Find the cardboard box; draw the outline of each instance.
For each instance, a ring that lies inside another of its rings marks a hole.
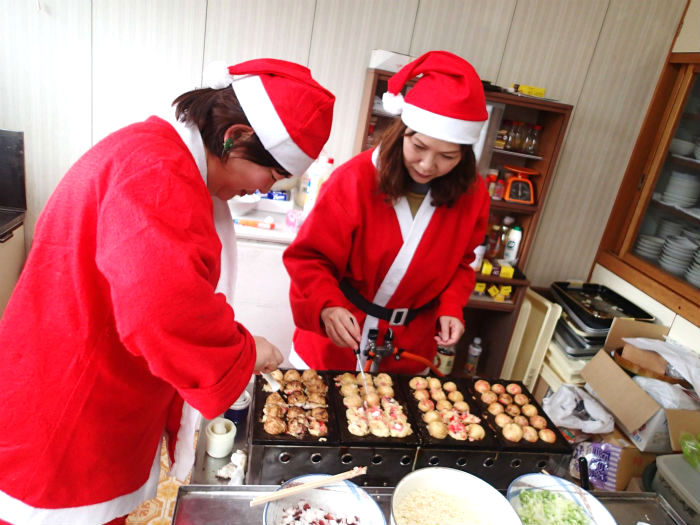
[[[641,388],[631,378],[610,356],[609,351],[625,346],[622,337],[633,337],[660,338],[668,332],[668,328],[660,325],[625,319],[616,318],[613,322],[603,349],[582,369],[581,374],[586,381],[586,388],[602,402],[614,416],[620,428],[638,449],[645,452],[666,453],[673,451],[680,451],[680,432],[685,431],[696,433],[700,431],[700,411],[684,410],[665,410]]]
[[[374,49],[376,50],[372,50],[369,64],[369,68],[383,70],[393,72],[397,72],[412,60],[411,56],[393,52],[391,51]]]

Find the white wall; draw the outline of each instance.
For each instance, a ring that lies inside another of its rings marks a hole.
[[[546,87],[548,96],[575,105],[575,112],[525,272],[535,285],[587,275],[657,78],[669,50],[686,0],[505,0],[148,0],[0,0],[0,127],[25,131],[28,193],[27,244],[31,242],[36,221],[53,188],[78,156],[111,130],[164,109],[178,93],[200,85],[203,64],[218,57],[233,62],[265,55],[293,60],[309,65],[315,77],[337,95],[334,126],[327,150],[340,162],[350,157],[359,112],[362,82],[371,49],[382,48],[416,56],[430,49],[448,49],[471,61],[484,79],[505,85],[516,82]]]

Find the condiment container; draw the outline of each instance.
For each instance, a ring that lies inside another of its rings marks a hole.
[[[251,401],[251,397],[248,391],[244,391],[242,395],[238,399],[230,408],[226,410],[224,417],[230,420],[236,424],[239,424],[246,420]]]
[[[218,417],[210,421],[207,425],[205,430],[206,440],[206,451],[209,456],[216,458],[222,458],[230,454],[233,449],[234,440],[236,433],[236,427],[233,422],[225,418]]]

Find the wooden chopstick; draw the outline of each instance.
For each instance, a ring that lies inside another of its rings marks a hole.
[[[325,477],[315,480],[272,492],[272,493],[257,497],[250,501],[250,507],[273,501],[297,494],[310,489],[322,486],[330,485],[334,483],[352,478],[366,473],[368,467],[354,467],[352,470],[329,477]]]

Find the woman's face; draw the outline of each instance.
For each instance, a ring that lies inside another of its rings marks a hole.
[[[420,133],[414,133],[410,135],[404,135],[403,142],[403,153],[404,165],[413,181],[418,183],[425,184],[436,178],[446,175],[461,161],[461,145],[430,137]]]
[[[237,195],[251,194],[258,190],[263,193],[267,193],[275,182],[286,177],[274,168],[262,166],[239,156],[234,152],[223,161],[219,158],[211,155],[207,163],[207,184],[210,194],[226,201]]]

